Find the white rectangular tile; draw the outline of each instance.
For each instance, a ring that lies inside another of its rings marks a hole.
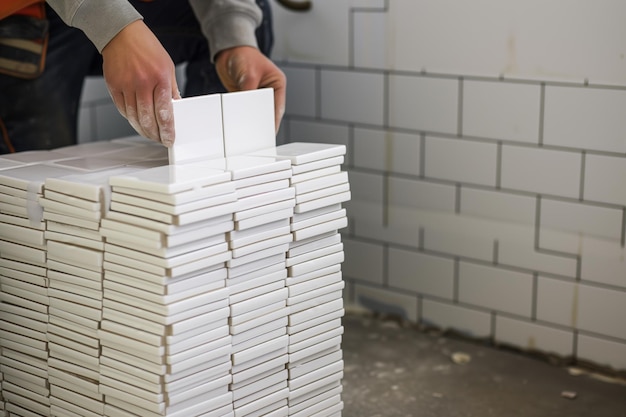
[[[577,153],[546,149],[504,145],[502,149],[501,188],[575,198],[578,198],[580,192],[581,160],[581,155]]]
[[[497,146],[491,143],[477,142],[472,141],[428,136],[425,140],[425,174],[428,178],[483,185],[495,186],[497,171]]]
[[[468,308],[461,306],[424,299],[422,302],[422,321],[428,325],[433,325],[443,329],[453,329],[457,331],[468,335],[471,337],[488,337],[491,333],[491,314],[487,312]]]
[[[388,268],[388,281],[390,286],[394,288],[411,291],[416,293],[427,294],[451,300],[453,298],[454,284],[454,261],[450,258],[439,257],[401,249],[390,248],[389,253]]]
[[[174,143],[168,150],[169,163],[173,165],[193,161],[205,160],[224,157],[224,135],[222,121],[222,101],[219,93],[200,96],[183,98],[172,101],[175,132],[175,138]]]
[[[540,86],[536,84],[511,83],[496,81],[465,80],[463,84],[463,131],[464,135],[483,137],[495,139],[534,143],[538,143],[540,108]]]
[[[383,124],[383,108],[384,78],[382,74],[337,70],[323,69],[321,73],[320,85],[321,93],[321,114],[323,118],[348,122],[372,123]],[[354,106],[354,103],[359,103],[359,106]]]
[[[585,161],[584,187],[583,196],[585,200],[622,205],[626,204],[626,192],[623,186],[623,179],[626,175],[626,166],[624,157],[615,157],[599,155],[587,155]]]
[[[241,155],[261,149],[275,146],[276,130],[274,116],[274,90],[270,88],[263,88],[255,90],[234,92],[222,94],[222,108],[225,156]]]
[[[458,80],[450,78],[421,77],[401,75],[391,75],[389,79],[389,124],[394,127],[411,129],[428,132],[451,133],[457,133],[458,101],[459,91]]]
[[[495,338],[499,343],[503,343],[529,352],[542,351],[540,352],[553,353],[564,357],[571,356],[574,352],[574,339],[573,332],[554,328],[528,321],[522,321],[499,315],[496,315]]]
[[[584,87],[547,86],[545,94],[544,143],[551,145],[621,153],[626,152],[626,144],[620,139],[626,132],[626,122],[618,113],[611,110],[626,106],[626,93],[622,90],[604,89]]]

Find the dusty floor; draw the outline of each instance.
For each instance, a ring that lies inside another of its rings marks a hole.
[[[571,375],[576,368],[551,365],[545,361],[515,352],[498,349],[473,342],[418,331],[412,327],[362,314],[348,313],[344,319],[344,332],[343,346],[345,366],[343,399],[345,404],[343,417],[542,417],[626,417],[626,385],[601,380],[586,373],[577,376]],[[576,398],[566,398],[569,392]]]

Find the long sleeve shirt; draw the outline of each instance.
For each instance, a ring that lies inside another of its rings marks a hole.
[[[219,51],[236,46],[257,46],[254,30],[260,24],[262,17],[261,11],[254,0],[188,0],[201,26],[203,33],[207,39],[213,58]],[[109,42],[116,35],[127,25],[142,18],[138,11],[126,0],[47,0],[48,4],[56,11],[64,22],[83,31],[100,52]]]

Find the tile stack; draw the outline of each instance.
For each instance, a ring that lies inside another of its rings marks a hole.
[[[341,273],[343,248],[338,230],[347,225],[346,211],[340,205],[350,197],[347,173],[341,171],[346,147],[302,142],[275,147],[272,90],[266,89],[175,101],[177,144],[168,150],[134,137],[49,151],[28,152],[0,159],[0,389],[0,415],[134,416],[159,417],[335,416],[341,414],[343,284]]]
[[[286,270],[286,253],[292,240],[289,223],[295,205],[294,190],[288,186],[291,173],[290,162],[269,157],[243,156],[226,157],[227,168],[231,172],[238,199],[237,210],[234,214],[234,230],[228,234],[229,244],[233,257],[228,263],[228,277],[227,284],[230,291],[230,329],[233,342],[232,359],[233,363],[231,388],[236,416],[261,415],[286,416],[288,391],[286,371],[288,339],[286,328],[288,311],[287,304],[288,291],[285,286]]]
[[[341,207],[341,203],[350,199],[350,193],[347,172],[341,171],[346,146],[310,143],[291,143],[277,147],[275,151],[262,151],[257,154],[272,154],[291,161],[293,174],[290,181],[296,193],[295,213],[290,221],[294,239],[289,248],[287,262],[288,272],[287,285],[289,293],[288,302],[290,310],[288,331],[289,335],[289,416],[325,416],[340,415],[343,405],[341,400],[343,369],[342,353],[340,345],[343,332],[341,318],[344,314],[342,296],[343,284],[340,263],[344,261],[343,248],[338,230],[347,226],[346,210]]]
[[[48,360],[51,412],[55,415],[103,415],[104,409],[103,395],[99,391],[100,359],[100,345],[98,332],[102,316],[104,242],[99,229],[107,204],[106,198],[109,176],[135,171],[129,168],[118,168],[104,171],[56,178],[49,178],[45,181],[44,194],[40,200],[46,225],[48,294],[50,299],[48,331],[48,344],[50,355]],[[80,163],[79,159],[70,161],[76,165]]]
[[[0,171],[0,350],[0,368],[3,374],[2,395],[5,401],[5,410],[12,415],[48,415],[50,407],[48,375],[48,342],[47,331],[49,312],[48,281],[46,274],[47,247],[44,235],[44,225],[41,206],[38,201],[42,196],[44,179],[74,174],[75,170],[32,162],[53,158],[53,153],[37,152],[21,156],[25,165]]]
[[[231,381],[230,368],[231,339],[228,326],[229,306],[225,264],[231,257],[225,235],[233,226],[232,218],[236,197],[229,172],[200,163],[158,167],[109,178],[112,188],[110,210],[102,223],[101,232],[105,238],[103,318],[99,334],[102,346],[100,373],[100,391],[105,397],[105,414],[120,416],[164,416],[227,415],[232,412],[232,394],[228,388]]]

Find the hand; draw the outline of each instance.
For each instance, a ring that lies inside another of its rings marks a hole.
[[[139,20],[128,25],[111,40],[102,50],[104,77],[113,100],[118,110],[138,133],[150,139],[160,142],[169,147],[174,143],[174,124],[172,100],[180,97],[175,75],[175,67],[167,52],[143,21]]]
[[[270,87],[274,89],[275,121],[275,127],[277,132],[285,111],[286,91],[286,76],[274,63],[257,49],[249,46],[239,46],[220,51],[215,59],[216,70],[221,81],[228,91],[239,91]]]

